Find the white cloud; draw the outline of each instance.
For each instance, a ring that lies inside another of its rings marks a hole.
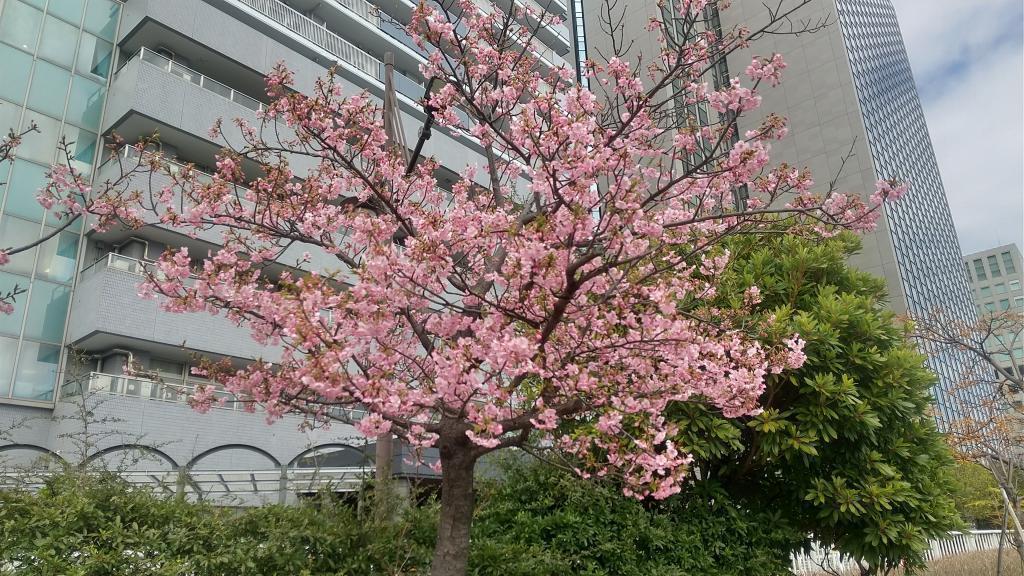
[[[1021,6],[1019,0],[895,0],[904,38],[921,95],[930,131],[962,249],[971,252],[1010,242],[1024,243],[1024,145],[1021,140],[1024,127],[1024,59],[1022,53]]]

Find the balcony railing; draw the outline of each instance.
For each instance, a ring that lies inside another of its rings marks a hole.
[[[68,381],[61,386],[61,399],[70,399],[82,396],[83,389],[87,389],[90,394],[97,393],[126,397],[131,397],[171,403],[186,403],[198,385],[209,385],[215,387],[213,407],[228,410],[244,410],[249,406],[258,411],[262,409],[260,405],[250,400],[239,399],[233,394],[222,389],[218,384],[195,378],[189,378],[182,382],[174,382],[124,375],[90,372],[87,378]],[[332,416],[350,421],[357,421],[365,417],[366,412],[360,408],[332,407],[327,410]]]
[[[277,22],[308,40],[340,58],[380,82],[383,78],[381,62],[316,22],[277,0],[239,0],[244,4]]]
[[[140,276],[144,275],[146,271],[151,269],[153,262],[141,260],[122,255],[117,253],[111,252],[91,264],[82,270],[82,277],[107,268],[125,271]]]
[[[167,72],[236,103],[255,112],[262,112],[267,105],[254,98],[241,93],[226,85],[210,78],[167,57],[152,50],[143,47],[121,65],[120,69],[137,58],[144,62],[158,67]]]
[[[81,279],[87,277],[104,270],[108,269],[112,269],[126,272],[134,275],[143,276],[148,272],[153,272],[160,278],[160,271],[154,267],[154,261],[150,260],[137,259],[114,252],[110,252],[105,255],[84,268],[80,274]]]
[[[90,393],[103,393],[119,396],[140,398],[158,401],[177,403],[185,403],[194,392],[197,385],[202,384],[212,385],[207,382],[173,382],[123,375],[117,375],[98,372],[90,372],[85,383],[78,380],[66,381],[62,387],[61,397],[65,399],[81,396],[85,386]],[[212,407],[233,410],[243,409],[249,402],[237,399],[234,395],[226,391],[218,389],[214,393],[215,402]]]
[[[129,166],[138,162],[140,158],[140,151],[134,146],[124,146],[116,155],[112,155],[101,164],[104,165],[119,158],[123,158]],[[184,171],[189,167],[187,164],[161,156],[160,162],[168,172],[174,175]],[[200,182],[205,183],[209,183],[213,181],[213,175],[197,168],[193,165],[191,167],[192,171]],[[152,153],[145,151],[141,155],[147,156]],[[246,187],[235,184],[242,189]]]
[[[381,21],[380,13],[380,9],[376,6],[364,0],[337,0],[339,4],[347,8],[365,20],[375,25],[379,26]]]
[[[373,56],[359,49],[321,24],[307,17],[277,0],[238,0],[279,23],[313,43],[340,58],[379,82],[384,82],[384,64]],[[395,71],[394,76],[396,90],[415,102],[423,97],[424,84]],[[354,11],[361,16],[377,9],[371,5],[362,6],[357,3],[361,0],[346,0],[340,3],[351,9],[350,2],[356,7]],[[384,31],[378,12],[368,20]]]

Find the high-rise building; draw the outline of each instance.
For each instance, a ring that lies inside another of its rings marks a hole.
[[[810,169],[823,193],[834,178],[839,191],[871,193],[878,179],[898,178],[908,182],[911,191],[897,203],[888,204],[877,230],[863,238],[863,249],[850,263],[886,280],[891,308],[898,313],[925,314],[938,310],[966,319],[975,317],[968,284],[961,271],[959,245],[895,12],[890,0],[813,0],[745,49],[728,54],[725,69],[715,70],[709,81],[743,73],[754,55],[781,54],[788,65],[780,87],[761,86],[762,106],[738,121],[738,134],[758,127],[765,114],[772,113],[788,118],[789,136],[773,145],[772,160]],[[612,13],[627,27],[623,37],[632,40],[633,54],[656,55],[656,42],[643,26],[661,8],[651,0],[627,0],[616,3]],[[728,8],[718,11],[714,2],[705,13],[706,26],[729,32],[742,25],[754,31],[769,22],[768,9],[760,0],[732,0]],[[940,393],[963,375],[967,360],[955,352],[928,348],[929,363],[940,379],[936,397],[942,415],[950,416]],[[591,59],[611,54],[607,36],[601,29],[602,0],[587,0],[586,22]],[[782,13],[800,4],[795,0],[781,3]],[[806,26],[817,31],[796,33]]]
[[[1024,313],[1024,264],[1020,250],[1016,244],[1009,244],[963,256],[964,267],[970,282],[977,313],[983,318],[988,315],[1009,311]],[[992,336],[989,352],[997,352],[995,358],[1003,368],[1012,369],[1015,365],[1020,373],[1024,373],[1024,334],[998,333]],[[1024,401],[1024,391],[1018,391],[1014,394],[1020,401]]]
[[[136,294],[143,269],[167,247],[188,246],[194,254],[216,248],[217,235],[189,238],[156,222],[139,230],[90,231],[79,223],[38,247],[15,257],[0,272],[0,291],[19,285],[29,290],[17,298],[14,315],[0,317],[0,461],[23,463],[43,453],[71,460],[85,456],[132,468],[137,477],[222,495],[229,492],[245,499],[290,499],[293,492],[315,488],[309,468],[334,485],[353,484],[371,465],[363,450],[369,441],[349,426],[299,430],[297,416],[268,427],[261,415],[243,412],[231,401],[203,416],[186,405],[183,391],[196,382],[188,367],[195,354],[239,362],[279,358],[280,350],[256,344],[244,329],[221,316],[168,313]],[[393,54],[395,86],[406,142],[414,142],[425,117],[418,101],[425,93],[418,66],[426,57],[403,31],[416,4],[403,0],[0,0],[0,126],[17,128],[36,123],[41,133],[28,136],[9,172],[2,165],[0,246],[17,246],[41,237],[58,224],[34,201],[62,134],[73,140],[73,162],[99,182],[119,176],[118,163],[101,144],[114,133],[131,142],[158,132],[162,154],[172,171],[178,162],[210,167],[220,144],[208,135],[215,120],[241,118],[256,123],[256,114],[267,102],[262,75],[282,61],[295,73],[295,88],[305,91],[334,64],[346,94],[366,90],[378,98],[383,95],[384,54]],[[485,164],[481,148],[467,134],[436,128],[424,151],[444,165],[441,184],[469,163]],[[542,66],[567,65],[573,47],[569,24],[547,26],[537,37]],[[91,440],[83,448],[79,407],[88,396]],[[397,474],[421,473],[396,450],[394,468]],[[569,21],[568,7],[560,0],[543,3]],[[167,174],[153,174],[153,183],[139,182],[139,187],[160,187],[169,181]],[[122,370],[129,362],[143,369],[131,378]],[[225,121],[226,137],[238,139],[238,132]]]

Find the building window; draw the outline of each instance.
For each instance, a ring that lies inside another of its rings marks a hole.
[[[1009,299],[1001,299],[999,302],[999,308],[1001,311],[1005,311],[1010,309],[1010,303]]]
[[[971,273],[970,264],[966,262],[964,262],[966,274],[969,282],[973,281],[972,275]]]
[[[980,295],[982,298],[986,298],[991,296],[992,294],[992,290],[990,286],[984,286],[980,288]]]
[[[987,258],[988,262],[989,270],[993,278],[1001,277],[1001,273],[996,256],[994,255],[989,255]]]
[[[28,52],[34,52],[42,22],[42,12],[19,1],[8,2],[0,19],[0,37],[6,42]]]
[[[1018,292],[1021,288],[1021,282],[1018,280],[1011,280],[1009,283],[1009,290],[1012,294]]]
[[[993,302],[986,302],[984,305],[986,311],[989,312],[995,312],[995,303]]]
[[[987,279],[984,267],[984,262],[980,259],[976,259],[972,262],[974,263],[976,279],[983,280]]]
[[[1003,266],[1007,274],[1012,274],[1016,273],[1014,262],[1012,258],[1011,253],[1007,251],[1008,252],[1002,252],[1001,255],[1003,263]]]
[[[994,294],[1002,294],[1006,293],[1006,285],[1003,283],[998,283],[993,286]]]
[[[54,390],[60,353],[60,346],[33,342],[25,340],[22,345],[13,387],[12,396],[18,398],[37,401],[49,401],[53,399]]]

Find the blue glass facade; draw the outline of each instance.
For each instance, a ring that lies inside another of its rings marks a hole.
[[[0,167],[0,247],[22,246],[51,233],[60,223],[34,200],[43,184],[49,164],[64,161],[57,145],[62,136],[69,142],[73,165],[84,173],[91,173],[100,144],[99,129],[113,58],[115,40],[121,5],[113,0],[0,0],[0,117],[0,131],[24,130],[34,123],[39,131],[26,136],[14,162]],[[13,315],[0,315],[0,398],[45,402],[53,401],[78,252],[82,239],[81,221],[34,249],[16,255],[0,272],[0,291],[6,292],[16,285],[28,291],[18,296]]]
[[[885,207],[909,313],[926,314],[938,310],[969,320],[975,319],[975,310],[953,222],[897,19],[891,0],[836,0],[841,27],[875,170],[879,178],[899,178],[908,182],[911,191],[898,202]],[[955,409],[945,403],[942,391],[963,378],[969,366],[968,359],[957,352],[928,350],[931,366],[940,380],[936,399],[942,416],[949,418]]]

